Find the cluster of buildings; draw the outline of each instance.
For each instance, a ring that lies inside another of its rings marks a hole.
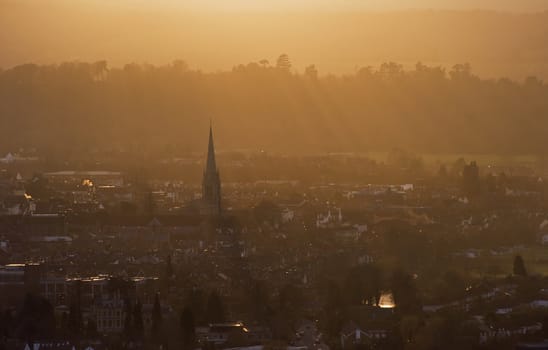
[[[259,181],[221,184],[211,128],[201,186],[163,179],[143,180],[119,171],[53,171],[27,177],[5,172],[0,176],[0,309],[17,312],[29,293],[42,297],[52,306],[58,323],[73,314],[76,303],[84,326],[93,325],[94,336],[108,339],[126,334],[128,314],[133,313],[127,303],[140,303],[145,334],[152,335],[157,302],[162,318],[178,331],[181,309],[187,304],[186,295],[195,288],[219,293],[227,309],[226,321],[195,324],[196,342],[221,347],[270,344],[282,339],[288,347],[317,349],[335,346],[346,349],[362,345],[381,344],[393,340],[398,306],[387,286],[378,305],[364,304],[354,310],[355,318],[342,320],[337,335],[328,339],[323,328],[327,281],[334,280],[343,283],[349,267],[374,265],[386,259],[399,259],[415,270],[416,283],[423,283],[418,261],[429,252],[413,252],[415,242],[393,234],[403,232],[426,242],[420,249],[427,249],[443,235],[459,243],[447,248],[447,265],[464,264],[482,276],[498,278],[469,261],[508,255],[508,260],[524,249],[539,248],[548,241],[548,228],[543,184],[537,180],[493,194],[499,200],[478,209],[455,183],[420,179],[413,184],[307,184],[291,180]],[[502,319],[527,303],[541,313],[548,304],[539,288],[525,301],[515,302],[516,288],[493,294],[471,288],[457,299],[450,300],[436,295],[425,295],[421,309],[426,316],[457,309],[473,313],[478,295]],[[286,289],[305,296],[296,301],[295,314],[285,315],[275,323],[256,319],[245,304],[254,283],[266,283],[266,300],[278,300]],[[478,344],[538,332],[538,323],[493,326],[481,319],[466,320],[479,322]],[[508,227],[510,222],[520,225],[527,234],[507,234],[497,242],[496,233]],[[496,282],[492,289],[502,288]]]

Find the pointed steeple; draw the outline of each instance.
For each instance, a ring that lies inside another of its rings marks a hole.
[[[204,214],[217,216],[221,214],[221,185],[219,172],[216,165],[215,153],[212,129],[212,127],[210,123],[208,150],[206,165],[203,176],[202,189],[203,206],[202,211]]]
[[[208,150],[206,168],[206,174],[215,174],[217,171],[214,145],[212,129],[211,122],[210,124],[209,137]]]

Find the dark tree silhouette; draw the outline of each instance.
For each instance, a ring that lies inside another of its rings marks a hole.
[[[445,164],[441,164],[439,169],[438,172],[438,176],[443,179],[447,177],[448,175],[448,173],[447,168]]]
[[[195,339],[195,324],[194,315],[190,307],[184,307],[181,313],[180,319],[182,339],[184,349],[190,349],[194,343]]]
[[[79,302],[76,301],[71,304],[69,308],[68,321],[68,328],[72,336],[77,336],[81,334],[83,322],[81,308]]]
[[[206,321],[209,323],[218,323],[226,321],[225,309],[221,298],[216,291],[212,291],[208,298],[206,312]]]
[[[91,337],[93,337],[97,335],[97,325],[94,319],[89,318],[87,319],[86,332],[86,336]]]
[[[250,311],[253,319],[263,324],[268,321],[269,316],[272,312],[267,288],[264,281],[253,281],[250,285],[251,287],[248,293],[249,294],[247,299],[249,304]]]
[[[527,272],[526,270],[524,261],[521,255],[517,255],[514,259],[513,266],[513,274],[517,276],[527,276]]]
[[[363,266],[359,266],[352,269],[348,272],[345,282],[344,294],[346,302],[352,305],[357,305],[366,304],[375,305],[379,302],[381,286],[380,287],[381,278],[379,269],[373,265],[365,265]]]
[[[199,288],[192,288],[188,293],[185,299],[185,303],[191,310],[195,321],[197,325],[203,324],[206,320],[206,309],[207,303],[205,294],[203,290]]]
[[[270,147],[280,151],[290,151],[295,143],[310,150],[389,150],[396,142],[418,151],[463,152],[542,154],[548,145],[544,134],[548,121],[537,116],[547,114],[548,107],[544,102],[548,97],[548,85],[533,77],[521,81],[482,79],[474,75],[469,64],[458,64],[447,71],[442,67],[430,67],[418,62],[414,69],[404,70],[401,64],[389,61],[376,68],[364,67],[357,69],[357,74],[320,76],[311,83],[316,70],[309,66],[302,74],[294,73],[288,56],[283,54],[270,66],[265,60],[239,65],[232,70],[207,74],[191,69],[182,61],[160,66],[129,64],[119,68],[108,68],[105,61],[93,63],[73,62],[44,66],[29,64],[17,66],[0,72],[0,113],[4,134],[0,146],[5,151],[28,146],[37,147],[52,166],[77,150],[63,145],[70,144],[109,147],[116,145],[130,148],[136,139],[147,139],[159,148],[185,140],[190,150],[198,150],[202,143],[197,129],[207,126],[209,115],[221,109],[225,136],[238,141],[234,148]],[[322,117],[325,123],[318,123],[318,101],[328,91],[331,99],[322,99]],[[339,137],[329,137],[323,125],[338,125],[332,130]],[[30,193],[48,194],[28,183]],[[256,131],[240,138],[243,126]],[[276,136],[283,132],[287,142],[279,142]],[[131,153],[144,153],[142,148],[132,147]],[[241,113],[241,106],[245,106],[246,113]],[[410,124],[412,128],[397,127]],[[206,106],[200,101],[211,101]]]
[[[73,288],[73,293],[71,303],[69,308],[68,323],[68,327],[70,332],[72,336],[77,336],[81,333],[83,326],[83,317],[81,307],[81,296],[82,282],[78,280],[74,281]]]
[[[160,339],[162,322],[162,312],[158,292],[155,296],[152,314],[152,328],[151,326],[152,337],[156,340]]]
[[[14,321],[13,316],[11,310],[7,309],[5,310],[0,310],[0,339],[7,339],[11,334],[12,330],[14,326]]]
[[[44,298],[30,294],[26,294],[23,305],[18,315],[17,328],[17,335],[21,338],[27,340],[31,340],[39,338],[48,339],[54,335],[55,325],[55,320],[53,306]]]
[[[303,304],[305,300],[301,289],[292,284],[286,284],[280,289],[278,298],[279,310],[284,316],[288,318],[292,318],[300,314],[303,308]]]
[[[138,337],[142,337],[144,329],[144,326],[142,312],[142,305],[140,301],[141,300],[137,300],[134,306],[133,313],[133,323],[135,334]]]
[[[289,72],[291,68],[291,62],[288,55],[286,54],[281,54],[278,58],[276,62],[276,68],[277,68],[284,71]]]
[[[548,315],[545,315],[542,321],[542,328],[541,333],[542,335],[545,339],[548,338]]]
[[[134,334],[133,317],[133,309],[129,297],[124,298],[124,312],[125,316],[124,323],[124,333],[127,338],[132,338]]]
[[[327,287],[327,294],[325,304],[326,330],[327,334],[333,337],[338,336],[342,325],[343,309],[344,306],[342,298],[341,291],[337,283],[333,281],[329,281]]]
[[[397,269],[392,275],[391,284],[391,290],[393,294],[394,301],[396,305],[396,309],[402,314],[410,314],[419,312],[422,306],[419,299],[417,290],[412,276],[401,269]]]
[[[46,178],[41,174],[36,173],[32,176],[31,180],[27,183],[25,187],[27,193],[36,198],[43,198],[47,196],[49,192],[48,187],[48,182]]]

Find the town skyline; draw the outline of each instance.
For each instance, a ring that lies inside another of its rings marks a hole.
[[[548,350],[548,40],[548,0],[0,0],[0,350]]]

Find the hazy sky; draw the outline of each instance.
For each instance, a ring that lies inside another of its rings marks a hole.
[[[188,0],[186,1],[164,0],[159,1],[174,6],[180,6],[184,3],[189,7],[195,7],[205,9],[223,8],[236,10],[247,9],[324,9],[332,10],[353,9],[378,10],[425,9],[486,9],[508,11],[536,11],[548,9],[548,0],[279,0],[275,1],[269,0]]]
[[[308,64],[315,63],[322,72],[350,72],[358,67],[391,60],[413,65],[417,61],[445,65],[466,62],[488,75],[525,76],[531,74],[548,77],[548,11],[548,0],[216,0],[0,0],[0,66],[5,68],[26,62],[55,63],[70,60],[92,61],[106,59],[111,66],[132,62],[166,63],[183,58],[193,67],[208,70],[229,69],[234,65],[267,58],[272,61],[281,53],[288,53],[298,69]],[[498,13],[472,12],[475,8]],[[456,13],[441,10],[460,10]]]
[[[374,10],[431,9],[483,9],[505,11],[541,11],[548,10],[548,0],[50,0],[46,1],[40,0],[0,0],[5,3],[25,3],[32,4],[38,8],[50,6],[54,3],[63,3],[72,7],[83,7],[97,5],[111,7],[137,7],[182,9],[219,10],[232,10],[236,11],[251,10],[341,10],[353,9]]]

